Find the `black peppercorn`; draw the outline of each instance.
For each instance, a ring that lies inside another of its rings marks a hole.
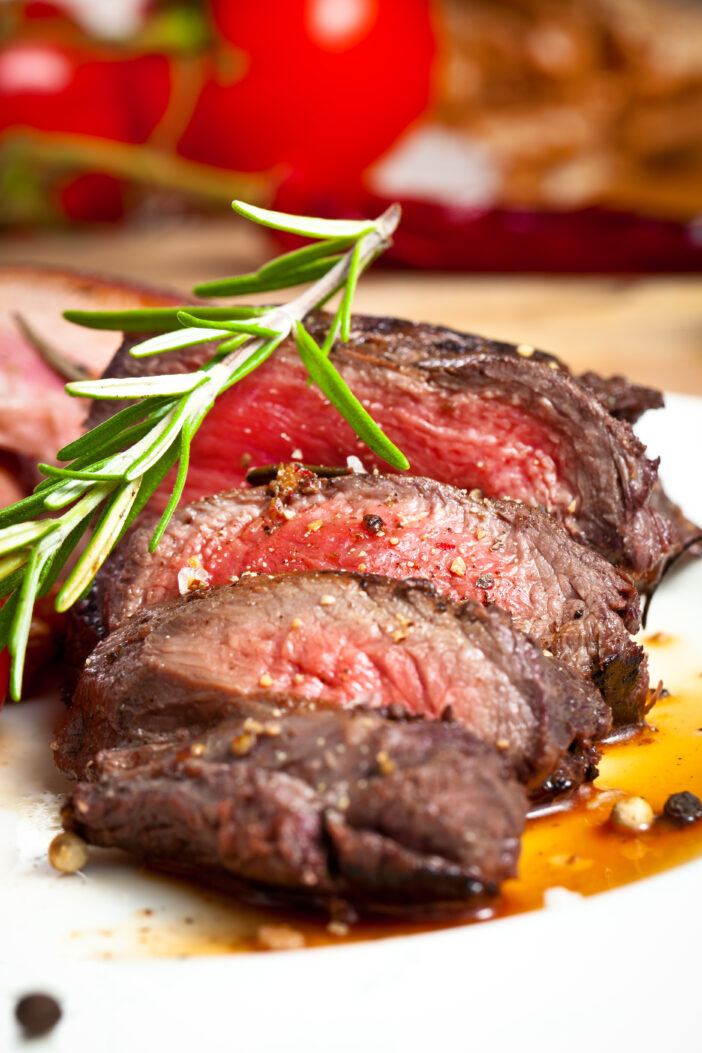
[[[688,791],[684,791],[670,795],[664,806],[664,816],[679,825],[688,824],[698,821],[702,818],[702,803],[696,795]]]
[[[49,995],[41,993],[32,993],[21,998],[17,1003],[15,1009],[15,1017],[28,1037],[37,1037],[46,1034],[55,1027],[62,1015],[62,1010],[56,999]]]
[[[384,522],[380,516],[371,513],[363,515],[363,523],[366,530],[373,534],[377,534],[384,528]]]

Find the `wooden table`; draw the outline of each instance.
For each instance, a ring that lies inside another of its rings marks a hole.
[[[362,280],[356,300],[357,310],[435,322],[516,342],[525,342],[557,353],[576,371],[590,368],[605,374],[621,372],[638,381],[673,391],[702,395],[702,278],[698,276],[629,278],[587,277],[481,276],[381,270],[377,268]],[[163,223],[138,230],[47,235],[24,239],[6,239],[0,246],[0,263],[32,262],[86,268],[187,291],[196,281],[252,269],[275,251],[264,234],[231,216],[218,221],[197,220]]]

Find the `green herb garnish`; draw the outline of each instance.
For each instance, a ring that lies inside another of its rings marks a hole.
[[[336,337],[348,341],[352,301],[358,277],[388,245],[401,215],[397,204],[373,221],[335,221],[286,215],[234,201],[232,206],[239,214],[259,224],[314,239],[314,243],[281,256],[251,274],[205,283],[195,288],[196,295],[243,295],[314,283],[285,305],[213,307],[201,305],[121,311],[66,311],[65,318],[87,327],[135,332],[163,331],[133,347],[130,352],[138,358],[208,341],[218,343],[216,351],[202,367],[188,374],[73,381],[65,386],[68,394],[96,399],[126,400],[131,404],[57,453],[66,466],[38,465],[45,478],[30,497],[0,511],[0,598],[8,597],[0,613],[0,648],[9,647],[12,659],[10,688],[13,699],[20,698],[27,642],[34,601],[49,591],[84,534],[91,538],[57,596],[56,609],[64,612],[85,593],[102,564],[174,464],[179,465],[171,497],[151,539],[151,551],[155,549],[181,496],[187,474],[191,441],[218,396],[264,362],[291,333],[311,383],[315,383],[371,450],[397,469],[409,469],[409,462],[356,399],[327,356]],[[343,295],[321,349],[303,326],[305,316],[340,291]]]

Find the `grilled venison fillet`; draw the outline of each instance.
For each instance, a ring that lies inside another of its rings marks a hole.
[[[402,705],[409,713],[437,719],[448,712],[470,732],[503,750],[517,775],[536,799],[565,792],[587,777],[597,756],[593,743],[609,730],[612,716],[596,689],[553,657],[546,657],[536,641],[514,629],[509,615],[495,607],[487,609],[472,601],[457,606],[423,580],[394,581],[377,576],[321,572],[253,577],[142,609],[100,643],[88,660],[58,736],[57,763],[64,773],[79,777],[88,771],[100,749],[167,740],[177,729],[188,728],[195,734],[236,712],[263,691],[275,696],[320,700],[340,707]]]
[[[349,343],[334,345],[334,365],[391,438],[404,450],[415,473],[469,489],[478,488],[490,496],[506,496],[549,509],[575,539],[593,546],[645,585],[656,581],[674,545],[665,516],[648,502],[658,473],[626,419],[618,420],[609,410],[620,407],[623,416],[633,416],[651,399],[638,393],[629,406],[615,382],[605,406],[606,381],[594,392],[592,380],[580,384],[554,357],[502,343],[440,327],[392,319],[355,316]],[[294,454],[310,464],[344,465],[349,454],[361,453],[368,467],[378,463],[315,386],[309,387],[292,340],[287,340],[267,362],[218,399],[193,442],[185,499],[191,500],[242,484],[246,466],[292,460]],[[157,356],[135,359],[128,352],[139,337],[126,340],[107,371],[110,376],[189,371],[212,355],[213,345],[203,344]],[[319,312],[305,320],[315,338],[322,339],[330,320]],[[90,423],[97,423],[114,410],[108,402],[94,403]]]
[[[64,809],[64,824],[95,844],[125,848],[148,862],[232,888],[245,882],[250,894],[256,891],[318,904],[340,896],[367,910],[475,910],[496,894],[501,881],[515,874],[527,805],[526,793],[510,772],[505,755],[479,740],[455,723],[394,718],[382,712],[342,711],[302,702],[284,709],[260,703],[254,709],[258,718],[230,718],[197,736],[166,744],[102,751],[95,762],[92,781],[78,784]]]
[[[426,478],[360,475],[322,480],[291,464],[278,473],[294,479],[282,500],[265,487],[230,491],[178,509],[154,553],[148,552],[154,524],[148,521],[134,530],[99,573],[91,595],[78,609],[71,629],[73,654],[78,665],[101,637],[119,627],[140,608],[178,595],[191,565],[203,569],[210,584],[222,584],[245,573],[282,573],[316,569],[372,572],[394,578],[425,577],[457,603],[469,598],[510,611],[516,627],[533,635],[542,646],[601,687],[618,725],[640,721],[647,698],[648,677],[645,654],[629,635],[639,629],[639,598],[631,580],[594,552],[578,544],[545,511],[506,500],[490,500]],[[277,479],[272,488],[280,495]]]

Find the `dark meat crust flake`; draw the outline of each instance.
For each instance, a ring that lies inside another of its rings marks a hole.
[[[284,712],[269,705],[266,720],[229,719],[207,732],[176,745],[103,751],[96,760],[92,781],[78,784],[64,809],[64,824],[95,844],[124,848],[149,862],[216,882],[241,881],[251,890],[321,904],[339,896],[368,911],[474,910],[494,898],[502,881],[515,875],[527,804],[523,788],[512,778],[505,756],[452,723],[391,718],[381,712],[343,712],[302,704]]]

